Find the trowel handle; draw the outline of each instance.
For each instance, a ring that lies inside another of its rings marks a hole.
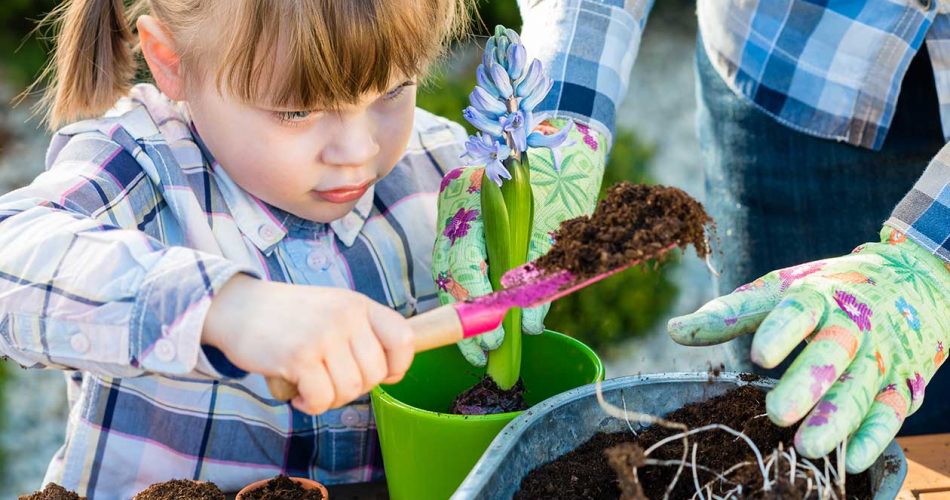
[[[453,344],[465,338],[489,331],[494,330],[503,319],[505,311],[495,311],[493,317],[487,317],[483,308],[473,308],[470,304],[458,303],[445,305],[407,319],[414,334],[414,348],[416,353]],[[298,393],[295,385],[279,377],[267,377],[267,385],[275,400],[286,401],[293,399]]]

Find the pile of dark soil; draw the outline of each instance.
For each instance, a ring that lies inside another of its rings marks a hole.
[[[638,261],[644,261],[661,256],[669,247],[693,245],[700,257],[704,257],[710,252],[705,237],[705,225],[712,222],[700,203],[680,189],[662,186],[649,186],[623,181],[611,187],[590,217],[584,216],[563,222],[555,235],[555,243],[549,252],[534,262],[538,268],[548,271],[566,270],[580,278],[587,278]]]
[[[42,491],[35,492],[30,495],[20,495],[17,500],[86,500],[86,497],[81,497],[74,492],[66,490],[65,488],[55,483],[48,483]]]
[[[268,481],[263,487],[251,491],[244,494],[242,498],[245,500],[321,500],[324,498],[322,492],[318,490],[308,490],[285,475],[280,475]]]
[[[190,480],[177,479],[161,483],[157,483],[150,486],[136,495],[132,500],[225,500],[225,495],[213,482],[198,482]]]
[[[636,436],[629,432],[607,434],[599,433],[581,446],[557,459],[534,470],[525,477],[515,498],[519,500],[538,499],[629,499],[640,498],[661,499],[675,474],[677,467],[644,465],[644,451],[653,444],[680,431],[653,425]],[[743,386],[716,398],[700,403],[688,405],[666,416],[666,420],[685,424],[688,428],[696,428],[713,423],[723,424],[746,434],[762,451],[764,460],[781,442],[786,450],[792,447],[796,427],[782,428],[775,425],[765,415],[765,393],[750,386]],[[751,449],[745,441],[723,431],[716,430],[690,435],[690,451],[693,444],[698,444],[696,463],[721,473],[741,462],[750,461],[750,465],[737,468],[725,476],[728,481],[713,481],[713,494],[722,495],[742,483],[745,498],[768,499],[805,499],[806,484],[801,479],[792,485],[787,479],[789,470],[786,460],[779,461],[779,470],[784,472],[784,479],[772,484],[770,494],[754,493],[762,487],[762,477]],[[847,499],[872,499],[870,479],[867,473],[846,476]],[[685,466],[671,495],[670,499],[690,499],[695,493],[691,468]],[[649,458],[661,460],[680,460],[683,452],[681,439],[662,446],[651,453]],[[699,481],[702,486],[715,478],[710,472],[699,471]],[[632,477],[633,466],[637,466],[637,482]],[[818,498],[813,490],[810,498]],[[834,455],[829,459],[835,464]]]
[[[510,390],[502,390],[492,378],[486,375],[480,382],[457,396],[449,410],[450,414],[471,415],[484,415],[526,410],[528,407],[523,398],[524,386],[520,379]]]

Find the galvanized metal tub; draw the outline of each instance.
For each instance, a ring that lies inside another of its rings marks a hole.
[[[519,488],[522,480],[530,471],[574,449],[598,432],[614,432],[628,430],[628,422],[605,415],[596,400],[595,385],[591,384],[571,390],[550,398],[533,407],[507,425],[493,441],[455,493],[451,500],[487,499],[491,500],[510,499]],[[712,376],[706,372],[694,373],[670,373],[623,377],[605,381],[601,386],[605,399],[614,405],[643,413],[663,416],[689,403],[706,400],[743,384],[766,388],[773,386],[775,381],[768,378],[746,383],[735,372]],[[876,500],[889,500],[896,497],[907,472],[905,457],[896,442],[892,442],[870,470]],[[630,422],[636,431],[648,426],[647,422]]]

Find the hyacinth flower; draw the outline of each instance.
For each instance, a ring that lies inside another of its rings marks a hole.
[[[549,136],[534,130],[542,120],[531,113],[551,89],[553,82],[543,71],[540,60],[527,61],[526,51],[515,31],[497,25],[494,35],[488,39],[481,62],[476,71],[476,85],[469,97],[470,105],[463,112],[463,117],[480,131],[467,140],[463,157],[474,164],[486,166],[480,194],[487,250],[489,279],[494,290],[502,289],[500,279],[506,271],[526,263],[534,214],[534,201],[531,189],[527,149],[531,147],[554,148],[564,143],[572,124]],[[502,389],[510,389],[520,377],[521,361],[521,309],[511,309],[502,323],[506,335],[500,347],[488,354],[487,373]]]

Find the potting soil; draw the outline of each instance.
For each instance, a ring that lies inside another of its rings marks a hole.
[[[528,407],[523,398],[524,387],[520,378],[510,390],[502,390],[492,378],[486,375],[479,383],[458,395],[449,409],[449,413],[461,415],[484,415],[526,410]]]
[[[198,482],[190,480],[177,479],[159,483],[153,484],[136,495],[132,500],[178,500],[182,499],[199,500],[225,500],[225,495],[213,482]]]
[[[287,475],[280,475],[268,481],[263,487],[247,492],[243,496],[243,500],[321,500],[324,498],[321,491],[313,489],[306,489],[299,484],[293,481]]]
[[[644,261],[661,256],[669,247],[693,245],[700,257],[704,257],[710,252],[705,236],[705,225],[712,222],[700,203],[681,190],[673,187],[640,185],[624,181],[609,188],[605,198],[599,202],[593,214],[564,221],[554,235],[555,243],[549,252],[535,261],[535,265],[542,270],[553,272],[566,270],[583,279],[638,261]]]
[[[644,451],[656,442],[681,431],[654,425],[635,435],[631,432],[599,433],[571,452],[530,472],[523,480],[515,499],[521,500],[662,498],[677,471],[677,466],[644,465]],[[664,417],[668,421],[681,423],[693,429],[717,422],[744,433],[757,445],[765,460],[781,442],[786,451],[792,447],[796,427],[782,428],[773,424],[765,414],[765,392],[750,386],[744,386],[710,400],[685,406]],[[806,490],[805,481],[799,480],[793,485],[787,480],[789,468],[786,460],[778,460],[781,480],[772,483],[771,492],[756,492],[762,488],[762,477],[753,452],[744,440],[719,429],[689,435],[689,452],[694,444],[698,444],[697,464],[721,473],[739,463],[751,462],[725,475],[728,481],[713,481],[713,494],[722,495],[742,483],[745,494],[740,498],[771,499],[802,499]],[[869,474],[865,473],[846,476],[847,499],[872,499]],[[688,465],[682,470],[670,499],[690,499],[696,494],[691,469]],[[682,440],[675,440],[651,451],[650,459],[679,461],[683,455]],[[716,477],[701,469],[697,477],[701,486]],[[632,470],[636,464],[638,481],[633,481]],[[824,468],[824,460],[812,460],[820,468]],[[833,454],[829,458],[833,467],[837,462]],[[808,498],[817,498],[817,493],[813,490]]]
[[[80,497],[77,493],[67,490],[63,487],[55,483],[48,483],[42,491],[35,492],[29,495],[20,495],[17,500],[86,500],[86,497]]]

